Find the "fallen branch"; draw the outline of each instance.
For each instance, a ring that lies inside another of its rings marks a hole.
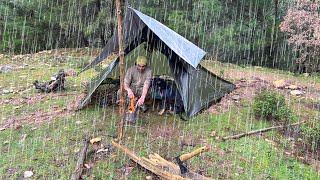
[[[223,137],[222,140],[225,140],[223,141],[230,139],[238,139],[242,137],[250,135],[255,134],[266,132],[271,130],[276,129],[288,127],[299,125],[304,123],[307,121],[303,121],[295,123],[288,125],[282,125],[270,127],[261,129],[248,132],[235,135]]]
[[[76,165],[75,171],[73,172],[71,176],[71,180],[79,180],[82,174],[83,169],[83,165],[87,154],[87,150],[89,145],[89,140],[86,138],[83,143],[83,147],[79,153],[79,157]]]
[[[179,166],[163,158],[159,155],[154,153],[149,155],[149,158],[144,157],[140,157],[136,155],[131,151],[125,147],[113,141],[112,140],[112,145],[122,151],[127,155],[129,156],[131,160],[132,160],[144,168],[156,175],[161,179],[176,180],[189,179],[200,180],[209,180],[210,178],[205,177],[190,170],[186,173],[182,175],[180,170]]]
[[[135,155],[135,154],[125,147],[113,141],[112,140],[112,145],[117,148],[121,150],[127,155],[129,156],[131,160],[132,160],[144,168],[150,171],[158,176],[163,179],[184,179],[183,177],[176,175],[174,175],[168,172],[164,171],[160,168],[156,167],[155,165],[151,165],[150,162],[147,161],[143,158],[141,158]]]

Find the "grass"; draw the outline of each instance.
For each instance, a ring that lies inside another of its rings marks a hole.
[[[235,173],[232,175],[238,176],[242,179],[252,178],[255,179],[264,179],[268,178],[281,179],[291,178],[296,179],[296,178],[317,179],[317,174],[313,170],[309,168],[295,160],[285,157],[282,153],[267,142],[265,140],[258,137],[253,138],[245,138],[241,139],[236,142],[229,142],[222,146],[226,149],[232,149],[232,152],[229,153],[225,159],[232,161],[234,166],[240,166],[233,168],[240,170],[245,173]],[[299,171],[292,171],[292,169],[299,169]]]
[[[226,74],[224,73],[232,70],[236,70],[240,72],[252,72],[264,74],[267,74],[271,76],[276,76],[276,77],[288,80],[296,80],[300,82],[301,83],[315,84],[319,84],[320,82],[320,78],[319,73],[307,74],[302,74],[294,73],[283,70],[273,69],[264,67],[256,66],[238,66],[234,64],[226,63],[222,63],[218,61],[212,60],[208,60],[200,63],[218,75],[223,77]]]
[[[209,142],[213,147],[211,151],[200,156],[194,158],[187,162],[188,167],[193,170],[204,174],[215,179],[319,179],[319,174],[316,170],[293,157],[289,157],[284,153],[288,140],[277,131],[266,132],[263,136],[254,135],[237,140],[222,142],[209,135],[214,131],[220,137],[270,126],[271,122],[264,120],[256,120],[253,116],[250,102],[241,102],[241,106],[232,106],[228,111],[218,114],[209,114],[204,112],[186,122],[181,120],[176,116],[159,116],[154,112],[150,112],[141,116],[136,125],[125,128],[125,145],[139,156],[146,156],[151,153],[155,152],[171,161],[179,154],[189,152],[195,148],[190,146],[181,147],[181,141],[185,138],[191,138],[196,144],[197,148]],[[83,110],[74,112],[62,117],[57,117],[48,122],[40,124],[25,124],[19,129],[7,129],[0,132],[0,179],[15,179],[21,177],[24,171],[29,170],[33,171],[35,179],[69,179],[70,175],[74,169],[77,159],[77,154],[82,145],[82,141],[85,136],[94,137],[102,137],[102,144],[109,145],[112,139],[112,135],[116,134],[117,115],[118,109],[114,107],[101,108],[97,106],[92,106]],[[120,178],[135,179],[142,179],[151,174],[129,162],[129,158],[122,153],[114,149],[111,153],[95,161],[92,169],[87,171],[85,179],[116,179]],[[67,62],[51,65],[52,59],[34,59],[31,66],[24,69],[0,75],[1,88],[13,87],[24,88],[30,85],[35,79],[48,80],[50,76],[62,68],[74,68],[80,70],[75,58],[69,58]],[[76,95],[72,96],[58,96],[54,98],[46,98],[32,105],[22,104],[15,110],[16,105],[6,104],[0,104],[0,124],[11,117],[21,117],[39,110],[47,112],[51,110],[53,106],[66,107],[69,102],[74,99]],[[81,82],[88,80],[96,74],[92,69],[79,76],[67,79],[67,93],[78,93],[83,90]],[[24,97],[35,97],[40,95],[35,89],[30,91],[13,94],[0,95],[1,101]],[[276,140],[282,144],[275,146],[264,139]],[[124,171],[126,166],[133,166],[132,171],[126,175]],[[311,116],[317,116],[316,110],[309,109]],[[296,100],[292,100],[292,105],[297,106]],[[3,65],[12,61],[1,61]],[[305,77],[301,77],[302,82]]]

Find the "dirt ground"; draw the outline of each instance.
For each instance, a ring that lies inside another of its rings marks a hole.
[[[225,72],[223,78],[233,81],[236,86],[235,90],[221,99],[218,103],[211,105],[206,111],[209,113],[217,114],[228,111],[230,107],[240,105],[240,102],[244,100],[250,102],[256,93],[264,89],[273,89],[283,94],[288,98],[295,97],[317,100],[320,96],[320,84],[309,82],[302,82],[292,79],[286,79],[280,75],[251,71],[246,71],[233,69]],[[7,119],[0,127],[3,128],[9,128],[13,123],[17,124],[32,123],[38,124],[42,122],[46,122],[54,117],[64,116],[75,110],[75,106],[84,95],[76,97],[77,93],[50,93],[48,94],[42,93],[35,96],[8,99],[0,100],[0,105],[8,104],[17,106],[25,104],[32,105],[37,102],[45,101],[48,99],[54,99],[63,96],[76,96],[73,101],[68,103],[68,107],[62,108],[53,108],[48,112],[43,112],[39,111],[23,117],[13,118]],[[286,88],[291,85],[295,85],[297,90],[301,91],[303,95],[291,95],[290,92],[293,89]],[[320,110],[320,105],[316,104],[310,104],[304,104],[308,108],[316,108]],[[275,87],[274,82],[278,80],[283,80],[284,82],[283,86],[279,87]]]
[[[224,97],[218,102],[209,107],[206,111],[209,113],[217,114],[228,111],[230,107],[234,105],[239,106],[241,101],[251,101],[256,93],[264,89],[273,89],[285,95],[289,99],[293,97],[315,100],[318,102],[314,103],[307,103],[303,105],[308,108],[315,108],[320,110],[320,105],[318,101],[320,96],[320,85],[311,80],[303,82],[301,80],[286,76],[285,75],[259,71],[258,68],[251,70],[238,68],[234,68],[233,64],[232,66],[223,72],[222,78],[226,79],[232,82],[236,85],[236,89],[232,92]],[[77,93],[70,94],[64,93],[52,93],[46,94],[42,93],[34,96],[25,96],[13,99],[0,99],[0,105],[4,105],[7,104],[17,106],[26,104],[28,105],[32,105],[37,102],[45,101],[49,99],[59,98],[61,96],[73,96],[78,97],[73,101],[68,103],[68,107],[62,108],[54,108],[44,114],[48,115],[41,115],[40,121],[34,121],[35,118],[40,116],[41,112],[31,114],[24,117],[6,119],[4,124],[0,124],[0,128],[9,127],[12,122],[19,123],[20,121],[26,123],[32,123],[36,122],[38,123],[45,122],[52,118],[52,116],[73,112],[76,105],[83,96],[76,96]],[[44,51],[34,54],[18,55],[9,57],[13,63],[12,66],[17,71],[24,68],[17,65],[27,61],[31,61],[35,58],[42,57],[44,56],[56,60],[62,59],[64,61],[69,57],[80,57],[88,54],[93,57],[99,54],[100,50],[96,49],[91,50],[87,49],[60,49],[58,50],[54,50]],[[290,92],[295,89],[288,88],[291,84],[296,86],[295,90],[301,91],[302,95],[291,95]],[[280,87],[275,87],[274,82],[278,80],[283,80],[284,84]],[[29,86],[16,91],[15,93],[22,91],[30,90],[34,86]],[[208,69],[219,75],[219,72],[213,67],[209,64]],[[23,119],[31,119],[29,121]]]
[[[230,106],[239,104],[241,100],[252,101],[254,96],[259,92],[264,89],[272,89],[277,91],[285,95],[287,99],[294,97],[296,97],[314,100],[319,100],[320,94],[320,84],[309,82],[302,82],[297,80],[291,79],[286,79],[280,75],[276,75],[269,73],[255,72],[251,72],[238,70],[233,70],[225,73],[224,78],[229,79],[235,80],[236,89],[232,92],[221,99],[221,101],[215,104],[208,108],[208,112],[216,114],[227,111]],[[295,89],[301,91],[303,95],[291,95],[290,92]],[[314,105],[306,104],[305,106],[309,108],[316,108],[320,110],[320,106],[316,104]],[[278,88],[276,84],[275,86],[275,81],[283,80],[284,84]],[[293,90],[289,88],[290,84],[296,86]]]
[[[320,110],[319,98],[320,96],[320,84],[316,84],[312,80],[303,82],[301,80],[293,78],[289,78],[283,75],[265,72],[236,69],[232,69],[229,71],[224,71],[223,78],[233,82],[236,86],[235,90],[221,99],[218,103],[214,104],[205,111],[210,114],[219,114],[227,111],[234,106],[240,106],[243,101],[251,102],[257,93],[264,89],[272,89],[284,95],[289,99],[294,98],[316,101],[315,103],[302,103],[301,105],[307,108]],[[36,95],[7,99],[0,99],[0,105],[10,105],[19,106],[26,105],[31,106],[36,103],[40,102],[44,102],[50,99],[58,99],[62,96],[70,96],[74,97],[67,105],[66,107],[53,107],[47,111],[40,110],[29,114],[18,117],[11,117],[4,120],[0,127],[1,130],[11,128],[18,129],[27,124],[33,124],[37,125],[42,123],[49,122],[55,118],[62,117],[74,114],[78,103],[83,97],[83,93],[80,97],[77,93],[63,93],[40,93]],[[319,150],[315,158],[315,152],[308,151],[304,154],[301,154],[301,149],[310,149],[300,142],[292,141],[292,147],[287,149],[285,153],[286,156],[293,156],[305,163],[315,167],[320,172]],[[159,126],[153,126],[154,130],[150,137],[155,140],[164,139],[168,139],[171,137],[179,137],[180,135],[179,131],[171,127],[167,128],[162,128]],[[190,136],[185,136],[178,142],[181,150],[186,146],[195,146],[194,138],[191,134]],[[266,140],[269,142],[276,148],[280,143],[275,140]],[[292,95],[291,92],[296,89],[302,93],[299,95]],[[218,154],[226,153],[222,150],[217,148],[213,150]],[[278,86],[275,82],[280,80],[284,83]],[[294,85],[294,88],[290,88],[290,85]]]
[[[22,126],[26,124],[35,124],[35,125],[44,123],[45,122],[49,122],[55,118],[62,117],[73,114],[76,110],[77,104],[83,95],[77,96],[75,96],[80,94],[76,93],[65,93],[61,92],[63,93],[39,93],[39,95],[35,96],[26,97],[18,98],[13,98],[5,100],[0,100],[0,105],[7,104],[13,105],[17,107],[24,105],[32,106],[33,105],[37,103],[44,102],[51,99],[57,99],[63,96],[71,96],[75,98],[69,102],[68,103],[67,107],[63,107],[63,108],[56,106],[52,106],[52,107],[49,111],[39,110],[35,112],[17,117],[14,116],[7,119],[1,124],[0,128],[2,129],[13,128],[18,129]]]

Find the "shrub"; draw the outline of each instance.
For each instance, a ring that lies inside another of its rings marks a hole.
[[[319,120],[314,119],[309,123],[305,124],[301,126],[301,131],[302,135],[307,141],[311,146],[313,150],[320,148],[320,124]]]
[[[254,98],[253,110],[255,115],[262,118],[267,118],[265,119],[270,120],[287,121],[293,119],[293,114],[291,110],[287,107],[285,102],[285,98],[283,95],[279,94],[276,92],[268,90],[263,90],[263,91],[256,95]]]

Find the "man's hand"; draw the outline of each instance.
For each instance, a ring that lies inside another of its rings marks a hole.
[[[128,89],[127,91],[128,97],[131,98],[129,99],[134,98],[134,94],[131,89]]]
[[[137,102],[137,105],[140,106],[144,104],[145,98],[144,96],[141,96]]]

